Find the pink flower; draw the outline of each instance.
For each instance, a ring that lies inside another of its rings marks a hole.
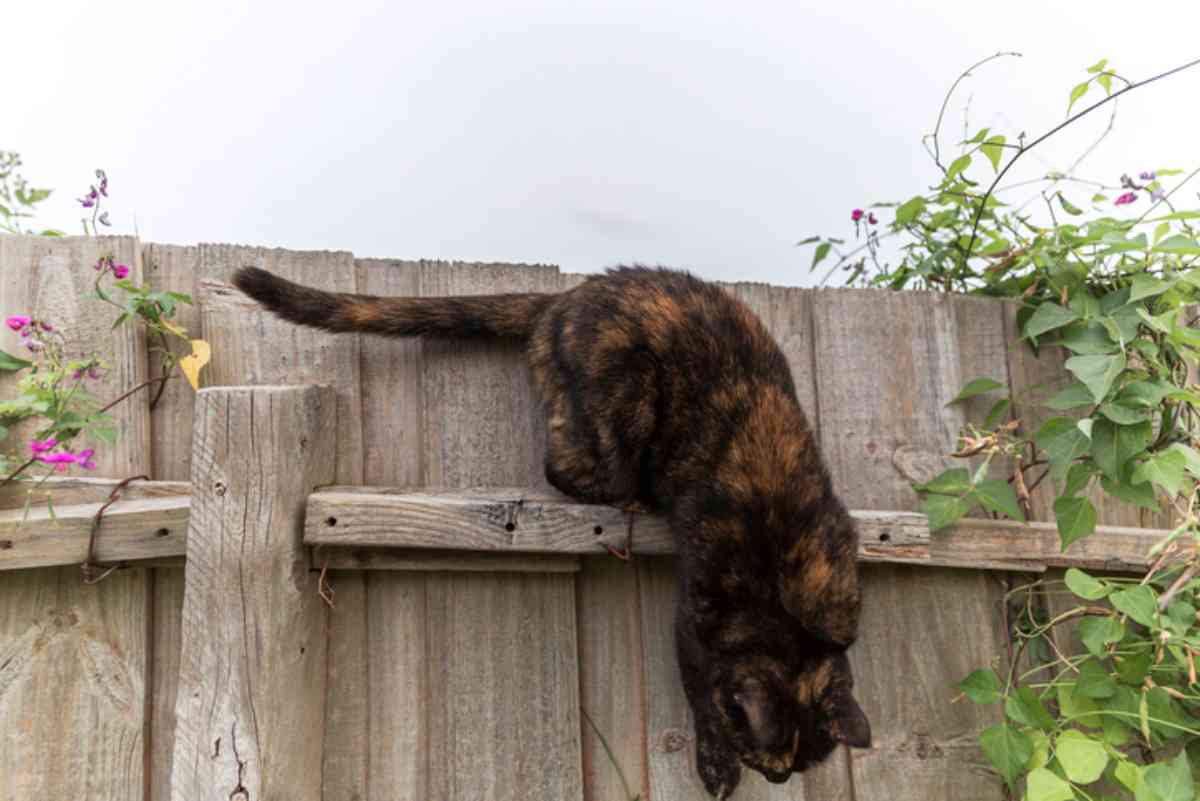
[[[119,280],[126,278],[129,273],[129,267],[120,263],[112,265],[112,271],[115,277]]]
[[[873,212],[868,214],[867,219],[870,224],[873,225],[877,224],[878,221],[876,217]]]
[[[95,469],[96,464],[91,458],[94,454],[94,449],[84,449],[75,456],[75,463],[87,470]]]
[[[38,455],[38,459],[44,463],[53,464],[59,464],[68,465],[76,462],[76,455],[68,451],[60,451],[60,452]]]
[[[49,323],[41,321],[38,321],[37,324],[43,331],[50,332],[54,330],[53,326]]]
[[[29,445],[32,452],[36,455],[48,451],[57,445],[57,441],[55,437],[50,437],[44,440],[40,440],[34,439],[30,441]]]
[[[1114,204],[1118,206],[1123,205],[1132,204],[1138,198],[1135,192],[1126,192],[1115,199]]]
[[[858,222],[862,219],[864,215],[864,210],[857,208],[852,210],[851,217],[853,222]]]
[[[30,324],[31,320],[28,316],[20,315],[14,315],[8,317],[5,322],[8,327],[14,331],[19,331],[26,326]]]

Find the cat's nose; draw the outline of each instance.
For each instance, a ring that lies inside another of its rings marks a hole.
[[[792,774],[790,770],[781,771],[765,770],[764,769],[763,774],[768,781],[775,784],[782,784],[787,782]]]

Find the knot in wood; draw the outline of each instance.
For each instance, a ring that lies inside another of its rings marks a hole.
[[[227,487],[222,481],[214,482],[213,489],[214,493],[218,496],[224,496],[227,491]]]
[[[923,760],[942,756],[942,749],[928,735],[922,734],[917,734],[913,746],[913,753],[918,759]]]
[[[685,732],[679,729],[671,728],[663,731],[660,736],[658,746],[659,750],[664,753],[671,753],[679,751],[687,747],[691,741],[691,737]]]
[[[946,462],[940,454],[922,449],[906,444],[902,444],[896,448],[892,455],[892,465],[907,482],[924,483],[929,481],[940,473],[946,466]]]

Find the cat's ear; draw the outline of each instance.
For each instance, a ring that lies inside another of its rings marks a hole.
[[[754,741],[761,746],[769,742],[772,735],[771,712],[771,704],[767,688],[757,679],[746,679],[733,694],[733,700],[740,706],[748,725],[749,731]]]
[[[834,740],[849,746],[859,748],[868,748],[871,744],[871,729],[867,717],[853,697],[848,692],[841,695],[834,703],[833,716],[828,725],[830,733]]]

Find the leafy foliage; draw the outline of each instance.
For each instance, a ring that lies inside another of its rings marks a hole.
[[[1044,175],[1034,209],[1001,200],[1000,183],[1014,163],[1048,137],[1124,93],[1199,64],[1199,60],[1135,84],[1100,59],[1066,95],[1068,120],[1032,140],[983,128],[959,142],[956,155],[946,156],[938,139],[946,105],[925,145],[938,171],[931,191],[869,208],[894,210],[890,224],[856,209],[851,215],[860,244],[846,251],[841,240],[813,237],[828,278],[840,271],[849,285],[964,293],[1010,299],[1023,347],[1060,354],[1071,383],[1046,397],[1013,397],[1001,381],[973,376],[951,402],[991,410],[962,431],[954,454],[962,463],[915,487],[934,532],[976,510],[1021,521],[1030,513],[1031,492],[1043,485],[1052,489],[1054,516],[1064,551],[1097,529],[1096,493],[1148,510],[1172,510],[1177,526],[1150,556],[1155,566],[1142,580],[1102,578],[1079,570],[1066,571],[1064,592],[1080,604],[1051,618],[1044,600],[1058,582],[1042,582],[1010,592],[1010,603],[1021,605],[1011,635],[1018,641],[1004,671],[981,667],[957,686],[971,702],[996,707],[1000,721],[981,733],[979,746],[1015,797],[1033,801],[1128,799],[1136,801],[1192,801],[1197,797],[1192,765],[1200,758],[1200,690],[1196,661],[1200,653],[1200,522],[1196,513],[1200,472],[1200,332],[1200,211],[1174,202],[1195,174],[1172,169],[1148,170],[1113,184],[1079,179],[1072,171]]]

